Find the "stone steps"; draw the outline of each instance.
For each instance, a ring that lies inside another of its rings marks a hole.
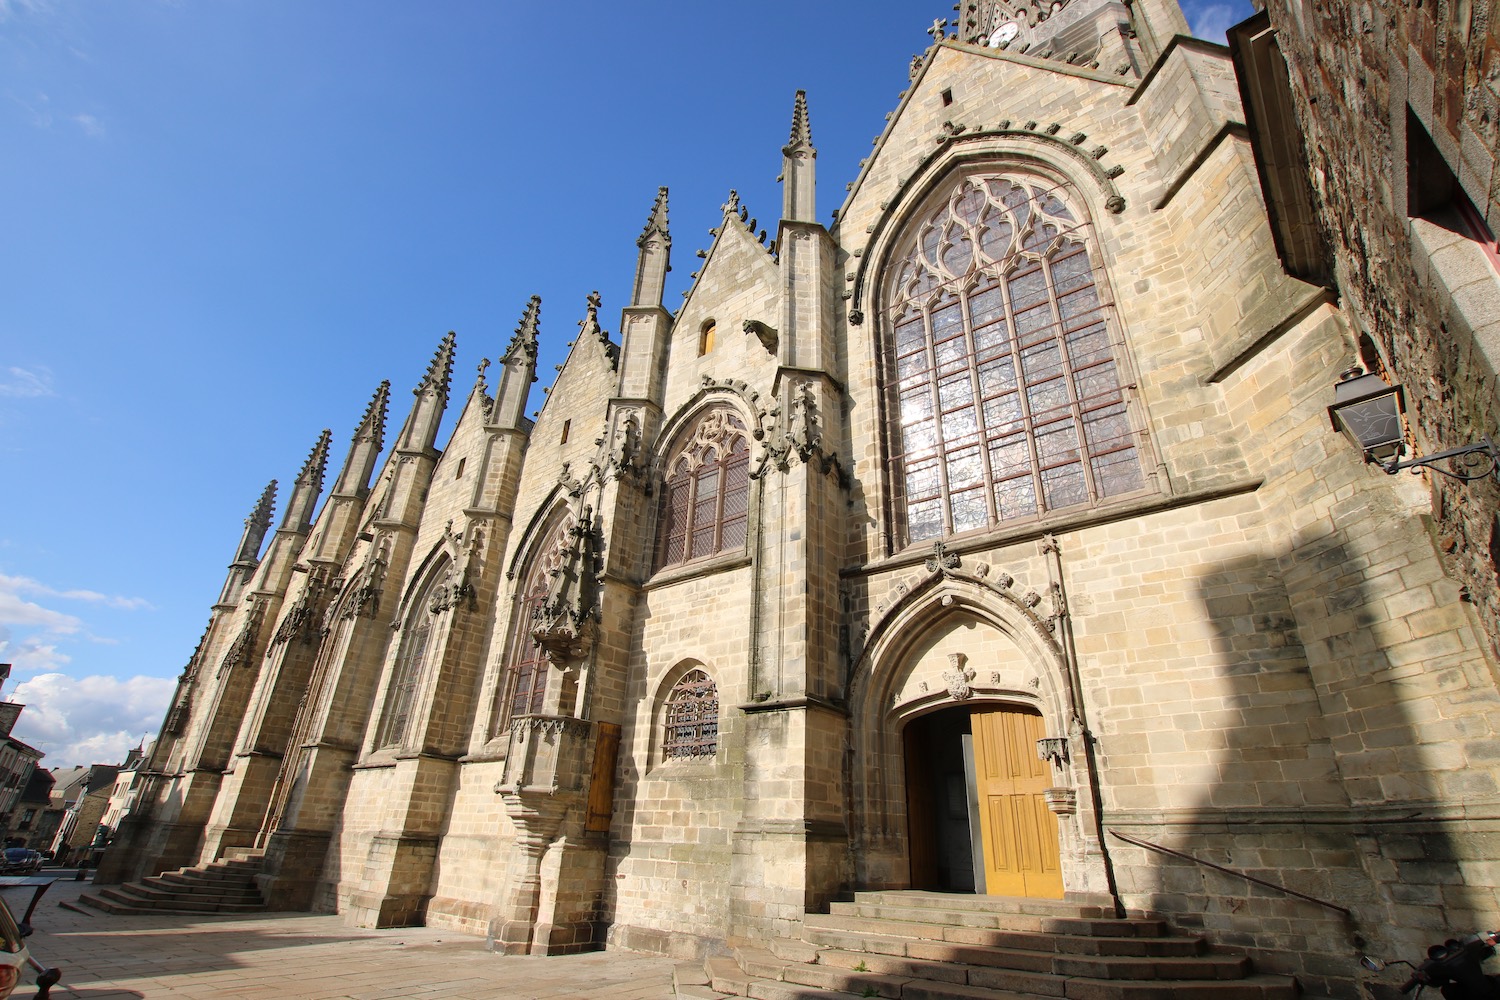
[[[144,878],[137,882],[99,888],[95,893],[80,894],[78,903],[94,909],[116,914],[197,915],[260,912],[267,908],[254,880],[261,867],[259,857],[244,857],[240,857]]]
[[[933,893],[859,893],[853,902],[834,904],[830,914],[807,914],[802,939],[737,950],[734,958],[714,957],[699,968],[679,967],[675,981],[678,997],[700,1000],[748,996],[757,1000],[848,1000],[850,996],[916,1000],[1034,1000],[1042,997],[1092,1000],[1294,1000],[1298,990],[1292,978],[1254,974],[1248,958],[1209,953],[1201,938],[1172,935],[1164,921],[1106,916],[1099,908],[1059,902],[952,896]]]

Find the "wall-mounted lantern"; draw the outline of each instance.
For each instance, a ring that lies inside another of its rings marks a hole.
[[[1335,402],[1327,408],[1333,428],[1347,436],[1364,455],[1366,462],[1378,465],[1391,476],[1404,469],[1423,467],[1458,480],[1473,481],[1500,474],[1500,451],[1487,434],[1479,443],[1447,450],[1425,457],[1401,461],[1405,446],[1402,418],[1404,411],[1404,393],[1401,385],[1388,385],[1378,375],[1364,373],[1360,367],[1355,366],[1345,371],[1335,387]],[[1452,466],[1444,468],[1435,463],[1458,458]]]

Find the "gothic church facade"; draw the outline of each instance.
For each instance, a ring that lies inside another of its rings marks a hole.
[[[1494,923],[1496,845],[1476,781],[1500,706],[1488,643],[1424,525],[1428,494],[1418,480],[1382,477],[1329,428],[1326,405],[1358,339],[1330,289],[1284,272],[1268,224],[1227,49],[1194,39],[1172,0],[977,1],[911,66],[911,81],[828,226],[818,222],[814,133],[800,92],[783,158],[781,217],[769,242],[732,197],[681,308],[662,306],[671,242],[665,189],[651,206],[617,343],[603,330],[596,298],[536,419],[523,415],[536,364],[540,306],[531,300],[501,358],[468,389],[450,439],[436,446],[451,381],[453,335],[442,342],[385,452],[388,386],[376,391],[320,510],[316,505],[334,445],[323,433],[271,531],[271,490],[255,512],[100,878],[125,879],[244,852],[263,857],[262,886],[276,907],[338,911],[359,925],[433,924],[492,938],[505,952],[549,954],[609,945],[686,955],[794,933],[804,914],[855,888],[902,888],[1073,899],[1161,915],[1256,953],[1266,967],[1317,978],[1348,954],[1352,933],[1400,950],[1417,893],[1448,927]],[[1461,879],[1395,875],[1395,861],[1437,838],[1468,845]],[[1165,846],[1294,888],[1315,901],[1279,894],[1162,854]]]

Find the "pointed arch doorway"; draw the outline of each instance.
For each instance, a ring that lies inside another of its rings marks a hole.
[[[1040,898],[1062,898],[1058,821],[1043,794],[1052,783],[1048,764],[1036,757],[1036,741],[1045,735],[1042,715],[1033,709],[1003,704],[985,704],[969,707],[954,707],[912,719],[903,731],[912,888]]]

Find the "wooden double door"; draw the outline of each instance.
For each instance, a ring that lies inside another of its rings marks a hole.
[[[1040,713],[1016,706],[988,705],[971,708],[953,708],[911,721],[904,734],[912,887],[996,895],[1062,898],[1058,821],[1046,803],[1045,790],[1053,784],[1048,762],[1037,758],[1036,741],[1046,735]]]

